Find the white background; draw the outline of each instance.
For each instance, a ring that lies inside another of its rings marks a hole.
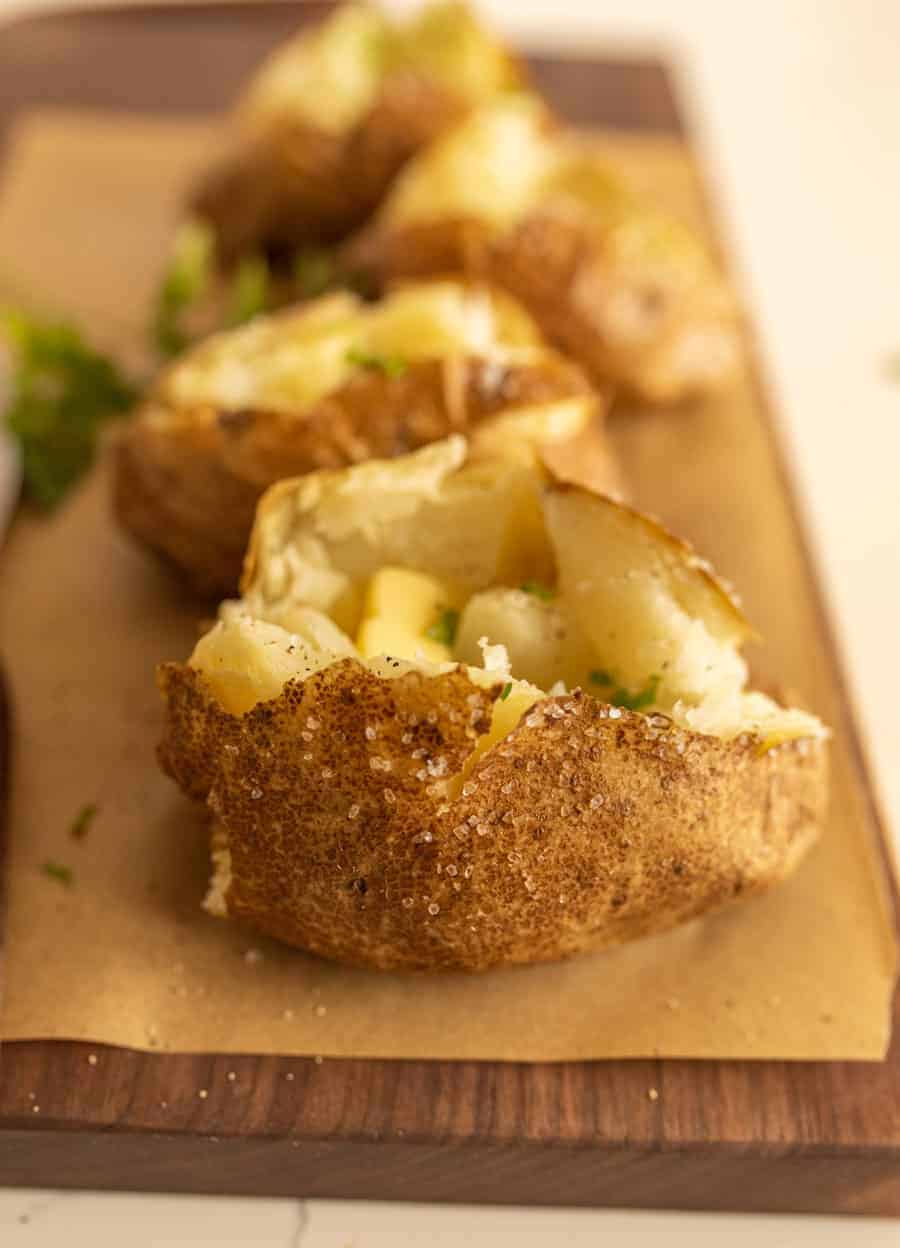
[[[759,335],[793,467],[888,822],[900,830],[900,326],[900,0],[481,0],[481,9],[521,42],[595,54],[599,47],[640,51],[663,49],[678,64],[680,89],[716,191],[737,273]],[[900,1245],[900,1223],[842,1220],[364,1205],[0,1192],[0,1243],[5,1248],[156,1246],[239,1245],[279,1248],[396,1248],[409,1244],[458,1245],[626,1245],[637,1248],[665,1239],[670,1248],[765,1245],[788,1248]],[[0,0],[0,15],[52,6],[44,0]]]

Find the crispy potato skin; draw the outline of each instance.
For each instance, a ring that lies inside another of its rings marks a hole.
[[[679,298],[649,278],[625,284],[638,312],[638,326],[624,339],[617,325],[616,294],[622,280],[605,260],[603,238],[578,221],[549,213],[534,212],[508,231],[495,235],[478,219],[458,218],[397,227],[376,223],[348,241],[341,250],[341,265],[346,274],[377,292],[393,281],[455,274],[490,283],[514,296],[535,319],[547,340],[579,363],[599,387],[612,386],[625,394],[660,403],[674,403],[717,387],[734,369],[739,347],[727,297],[710,290],[708,305],[683,307]],[[659,367],[659,350],[687,328],[701,330],[722,363],[708,370],[695,363]]]
[[[548,354],[538,364],[502,366],[474,357],[452,361],[424,361],[413,364],[401,377],[390,378],[375,370],[361,372],[336,391],[299,415],[260,410],[229,412],[186,410],[162,424],[151,418],[148,406],[114,440],[114,509],[121,524],[184,573],[191,587],[202,596],[224,596],[236,589],[258,499],[272,482],[323,468],[335,468],[375,457],[392,458],[456,432],[468,434],[498,411],[591,392],[580,369],[562,357]]]
[[[229,716],[213,701],[202,676],[187,666],[166,665],[159,674],[168,714],[161,762],[192,798],[207,801],[227,834],[232,867],[226,910],[282,941],[336,960],[382,969],[479,971],[495,965],[553,960],[658,932],[745,895],[762,891],[787,875],[817,835],[824,803],[826,754],[823,744],[797,740],[764,753],[755,737],[726,741],[676,729],[665,717],[615,711],[580,692],[539,701],[507,738],[480,758],[457,797],[444,794],[438,775],[455,776],[489,722],[489,706],[502,687],[478,688],[461,669],[432,679],[416,672],[387,681],[352,660],[343,659],[240,717]]]
[[[336,242],[361,225],[377,206],[390,183],[408,159],[465,114],[468,106],[460,96],[418,73],[393,73],[384,83],[375,102],[363,119],[346,134],[331,134],[303,121],[284,122],[236,144],[233,152],[207,174],[192,196],[191,211],[215,227],[221,261],[228,266],[247,251],[261,249],[276,258],[289,255],[305,245]]]
[[[340,259],[343,270],[350,275],[359,275],[376,290],[382,290],[393,281],[418,279],[450,274],[478,279],[491,268],[491,233],[484,223],[474,218],[459,217],[393,227],[376,222],[353,237],[341,248]]]

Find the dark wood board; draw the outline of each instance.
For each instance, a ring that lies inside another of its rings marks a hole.
[[[619,1061],[541,1065],[457,1062],[402,1062],[173,1055],[104,1048],[88,1080],[87,1058],[98,1046],[60,1042],[9,1043],[0,1049],[0,1184],[272,1195],[782,1211],[900,1213],[900,1048],[896,1036],[886,1063]],[[225,106],[254,62],[318,5],[156,7],[23,20],[0,33],[0,136],[15,114],[37,104],[201,114]],[[668,77],[657,63],[537,58],[538,79],[564,114],[581,122],[677,134],[681,128]],[[16,745],[0,700],[0,826],[4,785],[4,749]],[[854,738],[860,777],[866,773]]]

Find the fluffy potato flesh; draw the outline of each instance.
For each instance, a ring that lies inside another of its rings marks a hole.
[[[531,319],[509,298],[486,289],[452,281],[410,284],[372,305],[347,292],[330,295],[280,314],[259,318],[238,329],[215,335],[183,356],[164,377],[159,396],[177,410],[204,407],[226,412],[258,409],[296,413],[304,410],[367,370],[398,377],[415,362],[473,355],[502,365],[535,361],[543,351],[540,335]]]
[[[749,731],[775,739],[822,734],[817,720],[803,712],[786,711],[759,693],[746,693],[747,668],[739,649],[751,632],[732,595],[691,547],[670,535],[658,523],[620,503],[574,486],[548,485],[533,461],[468,458],[464,442],[451,439],[398,461],[370,463],[348,473],[316,474],[306,482],[285,482],[263,503],[254,536],[244,599],[252,615],[266,613],[274,602],[291,602],[326,612],[349,633],[365,639],[366,658],[373,655],[372,637],[384,638],[384,654],[412,661],[420,651],[428,658],[484,667],[483,647],[502,647],[503,659],[496,669],[548,691],[578,687],[603,700],[663,711],[683,726],[730,737]],[[454,621],[438,647],[427,653],[429,632],[449,608]]]
[[[521,80],[521,70],[515,58],[478,22],[471,9],[456,0],[444,0],[424,6],[398,33],[387,57],[390,70],[404,69],[433,78],[459,94],[471,104],[478,104],[518,85]]]
[[[526,91],[509,93],[480,107],[427,148],[401,172],[379,211],[379,222],[389,228],[436,223],[450,219],[471,219],[496,229],[509,228],[537,210],[577,216],[603,234],[606,241],[620,251],[675,267],[685,275],[705,261],[702,247],[680,223],[644,203],[612,165],[569,134],[559,130],[542,99]]]
[[[241,106],[241,120],[248,129],[258,129],[284,118],[301,117],[326,130],[342,130],[353,124],[373,102],[384,73],[385,56],[391,30],[385,16],[372,5],[349,4],[341,7],[310,31],[302,31],[266,61],[250,85]]]
[[[538,98],[526,93],[518,93],[478,110],[427,149],[398,176],[379,213],[380,222],[392,228],[431,223],[448,218],[474,219],[493,228],[507,227],[521,219],[540,197],[544,184],[554,171],[555,161],[548,111]]]
[[[347,4],[309,31],[301,31],[292,41],[274,53],[257,73],[241,105],[241,121],[251,132],[285,119],[309,121],[326,132],[343,132],[359,121],[375,101],[382,84],[391,74],[412,73],[437,81],[471,103],[477,103],[517,82],[519,75],[514,60],[478,22],[464,4],[432,3],[406,22],[394,22],[372,5]]]
[[[693,551],[646,517],[600,495],[552,482],[532,461],[469,458],[463,439],[452,439],[403,458],[280,484],[260,506],[240,604],[231,604],[185,666],[167,665],[159,676],[169,711],[161,761],[187,792],[210,803],[219,821],[212,909],[249,920],[281,939],[332,957],[378,967],[468,967],[559,957],[659,930],[775,882],[792,869],[817,835],[824,795],[824,729],[815,717],[748,691],[739,648],[749,629],[730,595]],[[423,643],[448,602],[459,613],[429,656]]]

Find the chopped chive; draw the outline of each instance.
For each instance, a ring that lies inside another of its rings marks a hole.
[[[426,636],[432,640],[451,647],[455,640],[460,616],[457,610],[448,609],[443,611],[437,620],[426,629]]]
[[[615,683],[614,679],[609,672],[604,669],[594,669],[589,674],[589,678],[592,684],[604,687],[612,687]]]
[[[71,886],[74,879],[73,873],[71,868],[63,864],[50,860],[42,864],[41,870],[47,876],[58,881],[66,886]]]
[[[614,704],[630,710],[641,710],[655,702],[661,678],[658,674],[650,677],[643,689],[633,694],[624,689],[617,689],[613,694],[610,700]]]
[[[534,596],[543,601],[550,601],[554,599],[556,595],[556,591],[552,588],[536,580],[529,579],[521,584],[520,589],[524,592]]]
[[[255,255],[247,257],[240,262],[232,282],[230,307],[227,322],[231,328],[245,323],[266,310],[269,303],[270,272],[267,262],[262,256]]]
[[[390,379],[395,379],[401,377],[407,372],[408,366],[406,360],[399,356],[367,351],[359,347],[352,347],[347,351],[346,358],[348,363],[371,370],[381,372]]]
[[[82,808],[74,819],[70,829],[70,834],[74,839],[79,840],[84,839],[88,832],[91,824],[98,813],[98,806],[93,803],[89,803]]]
[[[333,253],[325,248],[310,247],[299,251],[295,256],[293,266],[293,274],[298,294],[305,298],[312,298],[325,292],[334,281],[336,268]]]
[[[182,316],[207,293],[211,282],[215,248],[215,236],[210,227],[193,220],[184,224],[178,229],[173,247],[171,264],[164,278],[157,297],[153,330],[156,348],[163,357],[170,357],[179,353],[189,344],[189,337],[182,324]]]
[[[511,693],[512,689],[512,682],[507,682],[504,686],[499,698],[500,701],[505,701]]]

